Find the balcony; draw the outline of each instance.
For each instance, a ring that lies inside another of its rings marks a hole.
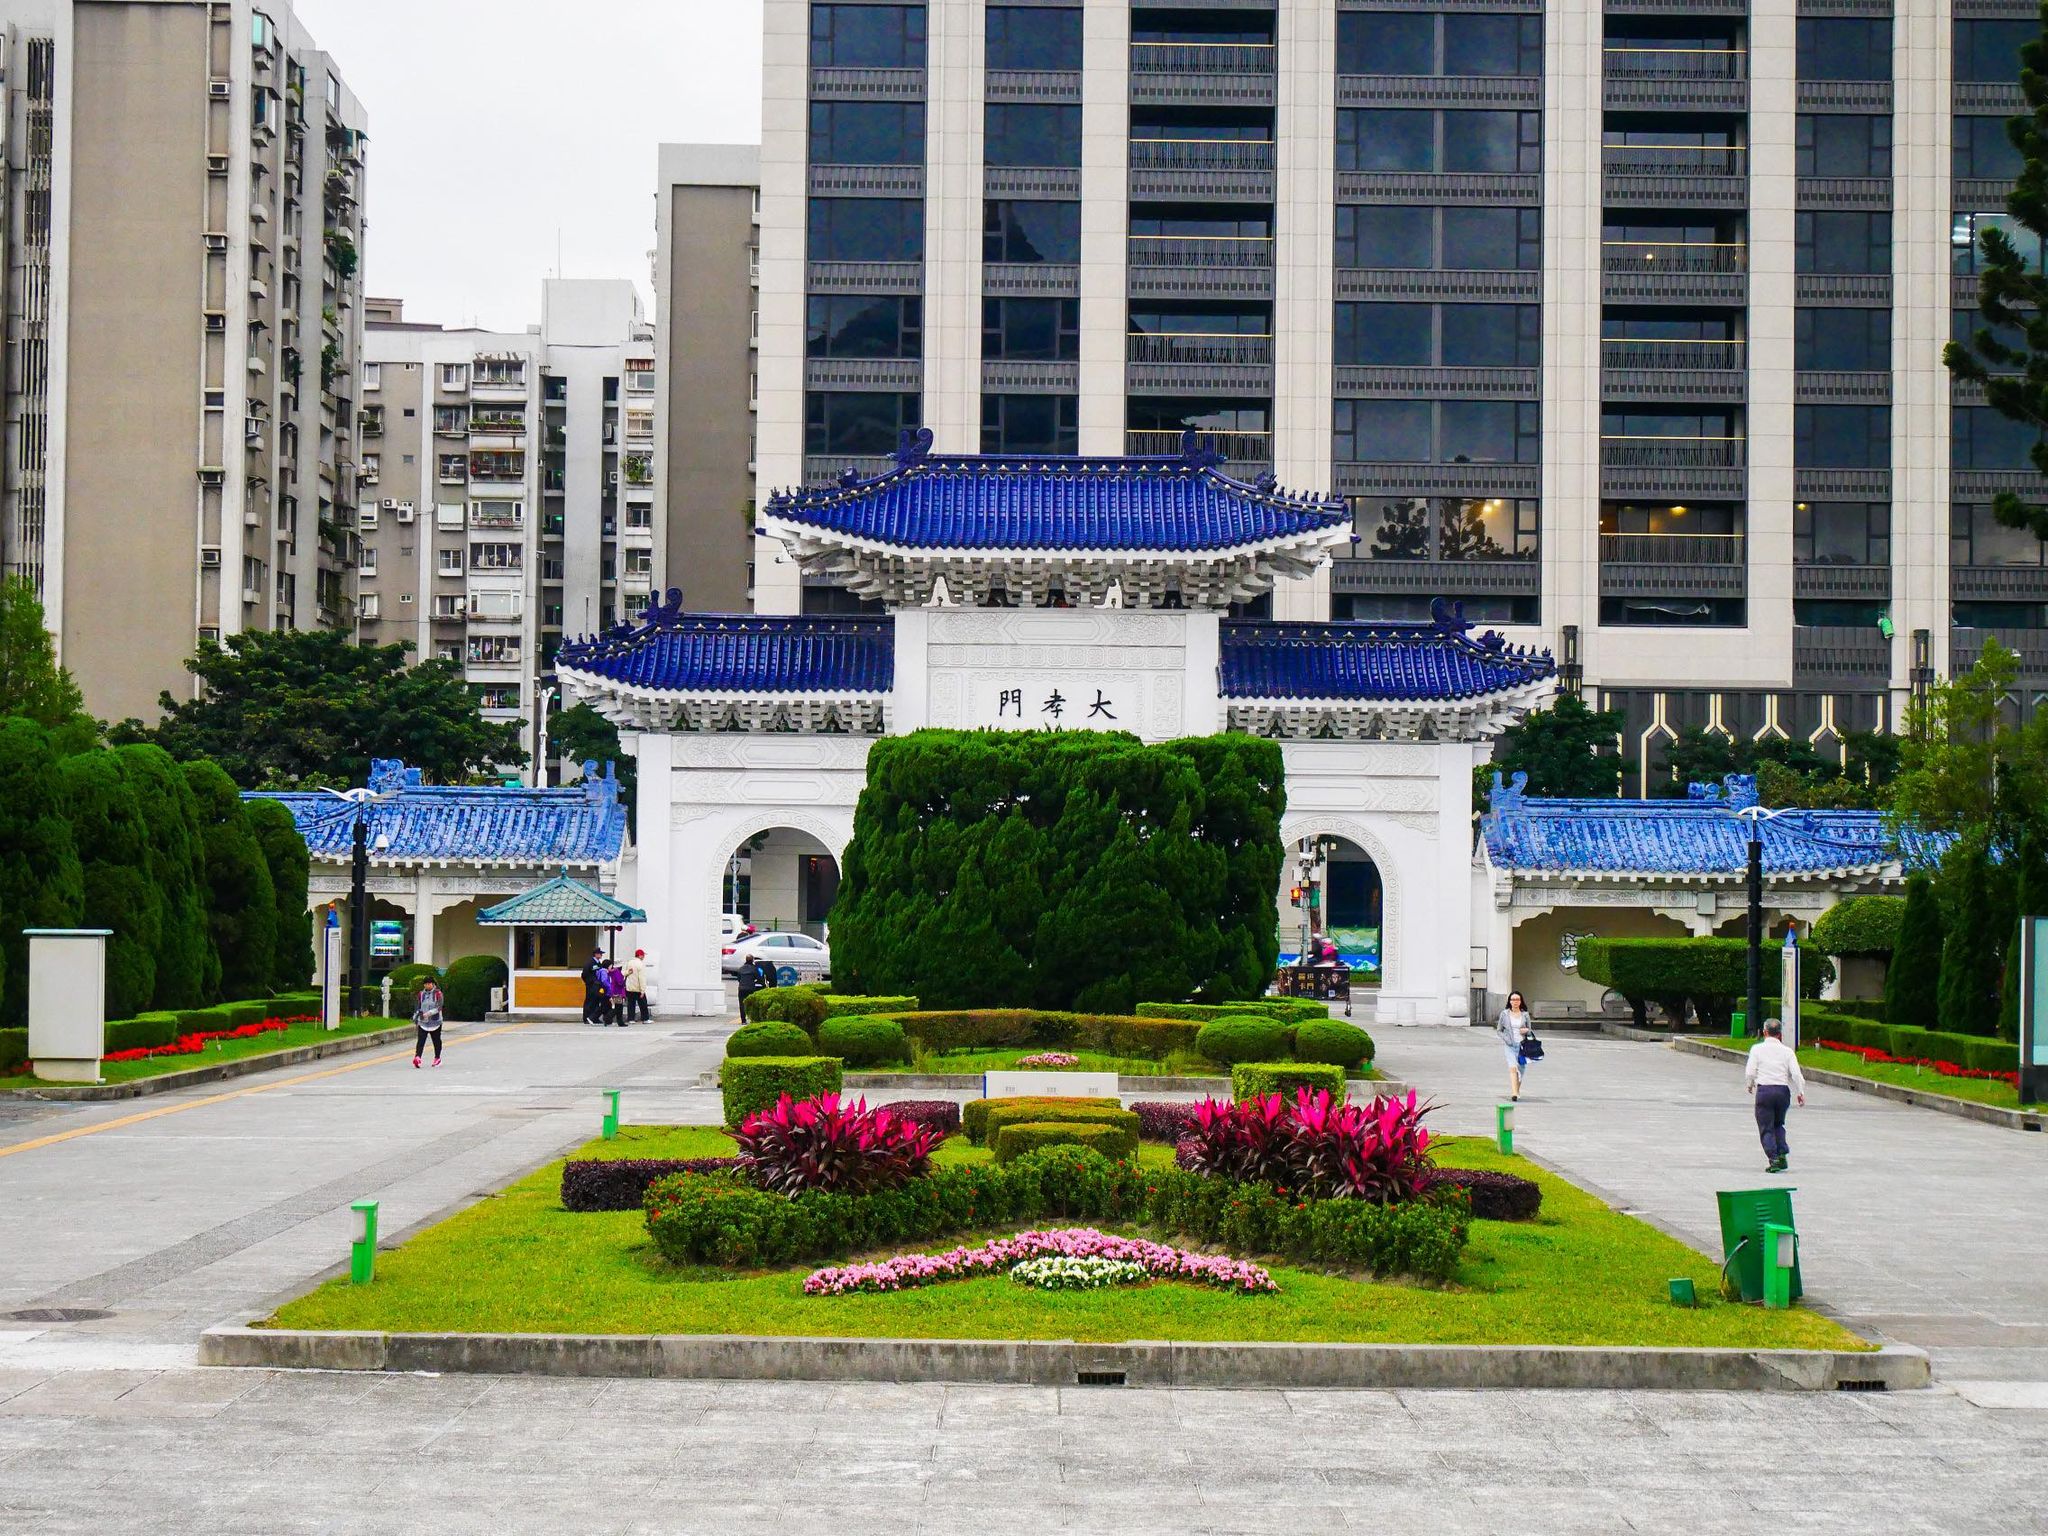
[[[1746,593],[1745,539],[1742,535],[1674,534],[1602,534],[1600,538],[1600,589],[1603,596],[1740,597]]]
[[[812,293],[911,294],[922,292],[923,266],[921,261],[897,262],[810,262],[807,267],[807,288]]]
[[[1641,435],[1601,437],[1601,494],[1620,497],[1648,495],[1696,500],[1741,500],[1745,489],[1745,441],[1741,438]]]
[[[1802,562],[1794,566],[1794,597],[1798,599],[1818,599],[1888,601],[1891,594],[1891,568],[1887,565],[1851,564],[1833,564]]]
[[[1212,199],[1244,199],[1269,202],[1274,198],[1275,145],[1270,141],[1198,139],[1132,139],[1129,144],[1130,194],[1133,200]]]
[[[1130,99],[1133,104],[1267,106],[1274,102],[1277,50],[1271,44],[1133,42],[1130,57]]]
[[[1269,393],[1272,386],[1273,343],[1270,335],[1176,333],[1172,334],[1130,334],[1127,339],[1127,384],[1133,391],[1170,392],[1233,390]]]
[[[1537,596],[1541,589],[1541,563],[1534,558],[1413,559],[1339,558],[1331,565],[1331,590],[1337,594],[1384,594],[1484,596]]]
[[[1893,644],[1874,628],[1795,625],[1793,632],[1793,686],[1828,689],[1849,688],[1884,688],[1889,682]]]
[[[2048,566],[2036,565],[1953,565],[1951,569],[1951,597],[1956,600],[1981,600],[2035,602],[2048,602]]]
[[[1224,455],[1228,472],[1241,477],[1262,473],[1271,463],[1271,432],[1262,431],[1222,430],[1215,431],[1203,430],[1198,432],[1201,447]],[[1177,430],[1134,429],[1126,432],[1126,455],[1179,458],[1182,453],[1183,433]]]
[[[1746,303],[1747,246],[1739,242],[1633,242],[1604,242],[1602,247],[1603,299],[1604,303],[1689,302],[1736,307]]]
[[[1602,341],[1602,397],[1620,401],[1685,401],[1740,402],[1745,396],[1745,344],[1738,340],[1638,340],[1609,338]]]
[[[2048,673],[2048,630],[2001,627],[1990,628],[1958,627],[1951,632],[1950,664],[1952,670],[1958,670],[1976,659],[1987,639],[1995,640],[2006,649],[2017,654],[2021,675],[2037,679]]]
[[[1269,238],[1177,236],[1130,236],[1128,243],[1128,279],[1131,298],[1167,298],[1189,296],[1269,298],[1272,293],[1273,241]]]
[[[1742,208],[1747,200],[1746,155],[1741,147],[1670,145],[1605,145],[1602,151],[1604,201],[1611,207]]]
[[[1746,51],[1738,49],[1608,47],[1604,49],[1604,106],[1611,110],[1700,110],[1747,111]]]

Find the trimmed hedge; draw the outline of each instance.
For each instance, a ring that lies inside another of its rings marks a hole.
[[[1139,1139],[1134,1131],[1108,1124],[1048,1121],[1031,1121],[1003,1125],[994,1138],[994,1159],[999,1164],[1007,1164],[1026,1154],[1054,1146],[1075,1146],[1090,1149],[1113,1161],[1124,1161],[1135,1155]]]
[[[1047,1120],[1061,1118],[1055,1111],[1088,1108],[1099,1110],[1121,1110],[1120,1100],[1109,1097],[1085,1097],[1061,1098],[1020,1096],[1008,1098],[986,1098],[969,1101],[962,1109],[962,1129],[972,1143],[980,1144],[984,1141],[990,1113],[994,1106],[1033,1106],[1041,1112],[1011,1118]]]
[[[776,1021],[766,1021],[742,1026],[727,1039],[725,1049],[726,1057],[809,1057],[817,1054],[816,1042],[797,1025]]]
[[[410,962],[392,968],[388,974],[395,989],[402,987],[416,992],[421,982],[430,977],[438,983],[442,978],[440,968],[430,963]]]
[[[735,1129],[748,1114],[772,1106],[784,1092],[798,1100],[822,1093],[838,1093],[841,1087],[842,1063],[837,1057],[798,1057],[726,1058],[720,1071],[725,1126]]]
[[[1333,1101],[1341,1103],[1347,1094],[1343,1067],[1326,1063],[1245,1062],[1233,1067],[1231,1076],[1233,1100],[1241,1102],[1253,1098],[1265,1098],[1277,1093],[1291,1103],[1301,1088],[1327,1092]]]
[[[1288,1055],[1287,1028],[1277,1020],[1259,1016],[1232,1016],[1209,1021],[1199,1028],[1195,1049],[1204,1057],[1225,1066],[1233,1066],[1241,1062],[1271,1061]]]
[[[1454,1272],[1470,1230],[1466,1203],[1421,1201],[1389,1206],[1358,1200],[1299,1201],[1264,1187],[1107,1159],[1090,1149],[1053,1146],[1008,1162],[943,1166],[893,1189],[851,1197],[810,1192],[787,1198],[751,1188],[730,1175],[685,1175],[659,1180],[647,1192],[647,1231],[668,1263],[753,1267],[829,1258],[975,1231],[1016,1226],[1050,1216],[1143,1224],[1242,1256],[1273,1255],[1305,1263],[1447,1281]]]
[[[913,995],[864,996],[858,995],[825,993],[826,1018],[879,1014],[898,1014],[918,1011],[921,1006],[920,999]]]
[[[28,1032],[26,1028],[0,1028],[0,1075],[19,1075],[27,1062]]]
[[[1813,1044],[1826,1040],[1882,1051],[1894,1056],[1945,1062],[1978,1071],[2007,1072],[2017,1070],[2017,1047],[2012,1041],[1884,1023],[1827,1009],[1807,1008],[1801,1012],[1802,1043]]]
[[[1333,1063],[1347,1069],[1359,1067],[1374,1060],[1375,1044],[1367,1031],[1349,1023],[1333,1019],[1304,1021],[1296,1027],[1293,1054],[1298,1063]]]
[[[825,1054],[839,1057],[855,1068],[909,1061],[910,1051],[902,1025],[894,1018],[863,1015],[843,1015],[838,1017],[827,1016],[817,1029],[818,1050]]]
[[[489,1010],[491,991],[509,984],[509,972],[505,959],[491,955],[471,955],[457,959],[448,966],[443,980],[445,1017],[450,1021],[477,1022],[484,1020]]]
[[[1134,1101],[1129,1108],[1139,1117],[1139,1139],[1173,1145],[1196,1129],[1195,1105],[1173,1101]]]
[[[1283,1023],[1297,1023],[1330,1017],[1325,1004],[1307,999],[1285,998],[1260,998],[1219,1004],[1169,1003],[1138,1003],[1134,1010],[1137,1016],[1186,1020],[1202,1023],[1217,1019],[1255,1015],[1271,1018]]]
[[[1542,1188],[1532,1180],[1500,1171],[1439,1167],[1427,1178],[1426,1187],[1433,1191],[1439,1188],[1460,1188],[1466,1193],[1474,1218],[1501,1221],[1526,1221],[1534,1218],[1541,1208]]]
[[[1106,1104],[1082,1104],[1076,1100],[1038,1099],[991,1100],[981,1119],[981,1143],[993,1147],[1005,1127],[1018,1124],[1090,1124],[1110,1126],[1128,1132],[1135,1141],[1139,1128],[1138,1118],[1132,1111]]]
[[[787,987],[779,986],[759,989],[748,994],[742,1004],[742,1016],[749,1022],[780,1022],[790,1024],[813,1034],[826,1015],[822,984],[811,983]]]
[[[1085,1014],[1046,1010],[1004,1009],[1000,1010],[908,1011],[891,1015],[907,1035],[921,1041],[925,1048],[936,1053],[959,1049],[1052,1048],[1079,1049],[1123,1057],[1161,1060],[1176,1050],[1194,1051],[1200,1027],[1195,1022],[1130,1015]]]
[[[1675,1017],[1681,1017],[1687,1000],[1693,1004],[1705,1024],[1725,1028],[1734,1007],[1747,991],[1747,942],[1732,938],[1587,938],[1578,941],[1578,973],[1586,980],[1618,991],[1632,1003],[1638,1027],[1644,1024],[1645,1005],[1653,1002]],[[1824,957],[1801,967],[1802,995],[1817,999],[1822,985],[1833,977],[1833,965]],[[1776,991],[1780,977],[1782,941],[1763,944],[1762,971],[1766,991]]]
[[[106,1054],[135,1049],[151,1049],[172,1044],[180,1033],[178,1012],[163,1011],[139,1015],[130,1019],[106,1022],[103,1047]]]
[[[647,1189],[655,1180],[673,1175],[730,1172],[740,1165],[736,1156],[687,1159],[571,1159],[564,1164],[560,1188],[560,1200],[564,1210],[581,1213],[643,1209]]]
[[[1871,894],[1847,897],[1825,911],[1812,926],[1810,946],[1833,956],[1891,956],[1897,944],[1906,906],[1903,897]]]

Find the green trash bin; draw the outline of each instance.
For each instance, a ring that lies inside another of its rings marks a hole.
[[[1717,1192],[1724,1257],[1724,1270],[1736,1279],[1742,1301],[1762,1302],[1764,1293],[1764,1228],[1766,1224],[1794,1227],[1790,1187],[1768,1188]],[[1803,1291],[1796,1257],[1790,1280],[1790,1300],[1797,1300]]]
[[[1734,1010],[1730,1017],[1730,1038],[1738,1038],[1747,1037],[1749,1033],[1746,1014],[1746,1010]]]

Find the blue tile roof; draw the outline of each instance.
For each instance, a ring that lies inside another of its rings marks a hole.
[[[1181,456],[1133,457],[931,455],[929,429],[906,435],[893,468],[866,480],[850,470],[837,485],[776,493],[766,505],[767,518],[882,545],[922,550],[1202,552],[1237,549],[1348,526],[1351,513],[1342,498],[1282,491],[1268,475],[1251,484],[1222,474],[1220,456],[1200,449],[1195,432],[1186,435]]]
[[[1550,678],[1556,670],[1550,653],[1511,646],[1493,631],[1473,636],[1458,606],[1438,601],[1430,624],[1308,623],[1225,621],[1221,627],[1221,694],[1226,698],[1276,699],[1451,700],[1480,697]]]
[[[1737,877],[1746,871],[1749,828],[1730,811],[1756,803],[1754,778],[1732,775],[1724,785],[1692,786],[1688,799],[1634,800],[1549,798],[1524,795],[1525,774],[1515,774],[1513,784],[1503,786],[1498,775],[1481,828],[1489,858],[1496,868],[1535,874]],[[1759,823],[1766,876],[1811,876],[1880,871],[1897,861],[1912,869],[1937,863],[1949,839],[1907,830],[1894,839],[1881,812],[1858,810],[1786,810]]]
[[[478,924],[541,927],[609,927],[646,922],[646,913],[573,878],[565,873],[479,912]]]
[[[684,693],[886,693],[893,687],[893,622],[890,618],[800,617],[681,613],[681,591],[671,588],[666,601],[650,608],[646,622],[637,628],[621,625],[606,635],[564,644],[558,655],[558,666],[629,686]]]
[[[424,785],[418,770],[382,760],[373,767],[369,788],[390,797],[370,804],[367,823],[373,863],[390,864],[477,862],[564,866],[609,864],[619,858],[626,833],[626,814],[609,768],[600,776],[594,763],[586,765],[586,777],[575,785],[546,789],[481,786],[435,787]],[[355,808],[329,793],[255,791],[243,797],[275,799],[289,809],[315,860],[346,862],[352,855]],[[388,847],[377,850],[378,838],[388,839]]]

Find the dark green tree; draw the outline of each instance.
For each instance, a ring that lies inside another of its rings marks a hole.
[[[46,728],[27,718],[0,719],[0,962],[0,1020],[16,1028],[26,1021],[29,981],[25,929],[77,927],[84,904],[83,875],[67,814],[57,752]]]
[[[556,758],[583,763],[612,764],[620,789],[620,798],[628,813],[629,827],[634,824],[637,784],[637,760],[622,751],[617,727],[586,703],[559,713],[550,723],[550,754]]]
[[[152,1008],[156,993],[157,953],[162,943],[165,894],[152,879],[149,867],[149,838],[140,803],[120,752],[102,749],[75,754],[58,763],[65,809],[81,864],[83,888],[82,926],[110,929],[106,960],[106,1006],[109,1018],[128,1018]]]
[[[1527,794],[1552,797],[1611,798],[1620,792],[1622,766],[1616,747],[1625,723],[1621,710],[1592,710],[1578,694],[1561,694],[1551,708],[1532,711],[1496,738],[1491,762],[1479,765],[1480,779],[1489,790],[1493,773],[1510,783],[1515,772],[1528,774]]]
[[[145,868],[162,899],[161,935],[156,953],[154,1006],[161,1009],[197,1008],[218,995],[220,964],[207,923],[205,853],[196,800],[188,780],[168,754],[154,745],[138,744],[116,748],[141,812],[146,838]]]
[[[271,983],[275,991],[302,989],[312,977],[315,961],[312,940],[312,919],[308,908],[309,856],[305,841],[289,811],[275,800],[245,800],[244,811],[270,874],[277,913]]]
[[[1939,985],[1945,933],[1943,916],[1931,877],[1923,871],[1908,876],[1905,893],[1905,908],[1885,982],[1885,1016],[1888,1023],[1934,1029],[1940,1027]]]
[[[1997,873],[1985,834],[1975,831],[1959,840],[1944,858],[1941,885],[1945,908],[1938,997],[1940,1026],[1949,1032],[1989,1036],[1997,1033],[2004,927],[1998,919]]]
[[[219,991],[226,1001],[270,996],[276,957],[277,901],[268,866],[233,780],[215,763],[200,761],[181,764],[197,806],[205,855],[205,895],[208,926],[220,963]]]
[[[244,631],[223,643],[202,642],[199,654],[185,664],[206,685],[198,698],[181,701],[162,695],[163,721],[152,731],[131,720],[116,728],[117,741],[153,740],[181,761],[212,760],[243,788],[363,783],[373,758],[397,758],[422,769],[432,782],[451,783],[526,760],[520,723],[488,723],[455,664],[436,660],[406,665],[406,645],[361,646],[339,631]]]

